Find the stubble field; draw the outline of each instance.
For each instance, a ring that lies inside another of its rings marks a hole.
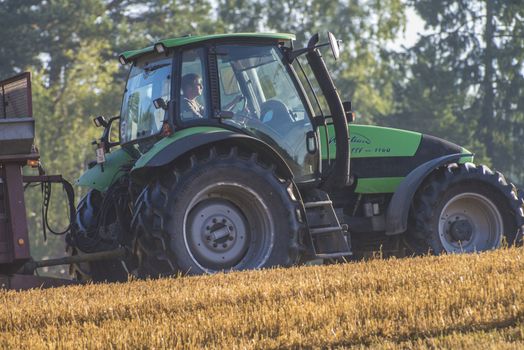
[[[445,256],[371,261],[338,265],[306,267],[145,281],[135,281],[123,284],[92,285],[22,292],[0,291],[0,347],[17,349],[24,348],[175,348],[262,349],[285,348],[358,348],[369,347],[379,349],[433,348],[524,349],[524,248],[513,248],[477,255]]]

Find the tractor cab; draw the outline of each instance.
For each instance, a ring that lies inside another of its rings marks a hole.
[[[120,143],[125,146],[129,144],[138,144],[138,148],[145,151],[161,137],[194,127],[216,127],[249,136],[265,144],[289,169],[297,183],[317,183],[328,180],[328,173],[334,179],[349,179],[347,135],[347,127],[344,113],[334,87],[318,49],[325,44],[317,45],[318,36],[303,50],[292,50],[293,35],[283,34],[234,34],[202,37],[187,37],[161,41],[147,49],[121,54],[121,63],[132,63],[122,103],[120,129]],[[343,165],[333,169],[322,169],[320,151],[320,136],[317,127],[325,123],[325,119],[317,115],[312,104],[318,102],[317,93],[336,101],[329,104],[339,107],[330,113],[341,136],[342,150],[337,153],[337,162]],[[307,76],[298,59],[304,53],[316,76]],[[329,44],[338,57],[338,43],[330,33]],[[312,79],[323,79],[322,83],[316,81],[311,84]],[[321,89],[313,89],[313,84]]]

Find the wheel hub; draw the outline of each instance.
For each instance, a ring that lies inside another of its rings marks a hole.
[[[451,237],[454,241],[461,242],[468,241],[471,239],[473,232],[473,228],[469,220],[465,219],[458,219],[450,223],[449,233]]]
[[[503,231],[503,223],[501,214],[491,199],[479,193],[471,192],[463,192],[449,199],[447,203],[443,206],[440,216],[438,226],[440,240],[445,251],[449,253],[471,252],[488,250],[499,246]]]
[[[205,265],[219,266],[224,269],[232,267],[242,259],[248,248],[248,230],[245,219],[240,209],[228,200],[219,198],[204,200],[192,209],[188,221],[187,231],[189,248],[194,256]]]
[[[221,251],[228,250],[235,242],[237,236],[234,223],[229,218],[225,217],[219,215],[214,217],[210,218],[212,225],[206,225],[204,233],[205,241],[204,241],[208,247],[210,249],[214,251]]]

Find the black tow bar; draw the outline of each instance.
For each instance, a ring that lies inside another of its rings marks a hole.
[[[61,258],[41,260],[42,261],[29,261],[24,264],[19,273],[27,274],[31,274],[38,268],[51,266],[66,265],[76,263],[107,260],[125,258],[127,254],[127,249],[122,247],[114,250],[70,256]]]

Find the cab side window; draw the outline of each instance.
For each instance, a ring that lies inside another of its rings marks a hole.
[[[206,77],[204,67],[204,49],[192,49],[183,52],[182,57],[181,79],[179,101],[181,121],[196,120],[208,118],[210,110],[207,97],[208,93],[205,79]]]

